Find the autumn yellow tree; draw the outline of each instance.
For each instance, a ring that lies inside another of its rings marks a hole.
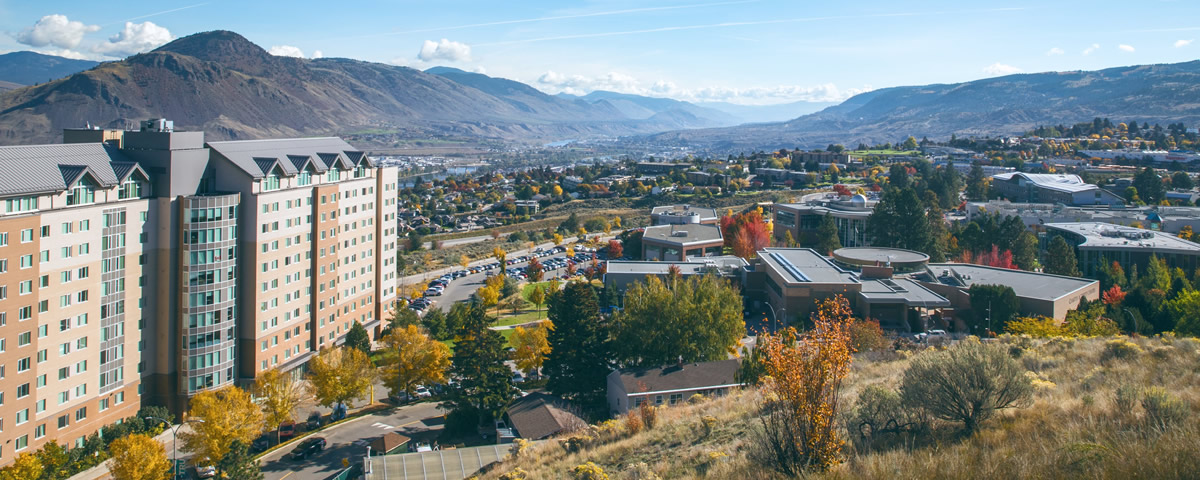
[[[765,372],[769,377],[766,383],[767,395],[766,414],[762,419],[760,450],[755,453],[759,460],[789,476],[797,476],[809,470],[823,471],[840,462],[843,440],[838,436],[836,423],[839,413],[839,392],[843,381],[849,372],[852,356],[850,329],[854,321],[847,299],[839,295],[821,302],[812,317],[813,329],[799,334],[791,326],[778,335],[765,335],[762,344]]]
[[[42,464],[36,453],[32,452],[27,452],[19,455],[13,463],[0,471],[0,480],[21,480],[36,479],[41,477],[44,469]]]
[[[489,308],[498,304],[499,298],[499,290],[491,286],[486,286],[480,288],[476,291],[476,295],[482,305],[485,309]]]
[[[1179,230],[1178,237],[1185,240],[1193,240],[1195,233],[1190,225],[1185,225]]]
[[[577,236],[581,239],[585,238],[588,233],[587,229],[582,226],[578,228],[577,232]]]
[[[471,260],[470,257],[464,254],[460,257],[459,261],[459,265],[465,270],[470,268],[470,264]]]
[[[263,412],[266,428],[270,430],[276,430],[276,443],[280,441],[278,429],[281,424],[294,420],[294,413],[307,394],[303,383],[296,381],[290,373],[280,372],[277,367],[260,373],[254,383],[252,391],[259,400]]]
[[[440,383],[445,382],[445,373],[450,365],[450,351],[448,346],[431,338],[414,325],[410,325],[405,328],[397,328],[382,339],[386,350],[382,369],[384,378],[393,395],[404,392],[410,395],[415,394],[415,385],[421,384]]]
[[[566,256],[569,257],[574,257],[575,255],[575,251],[573,245],[572,246],[568,246],[566,250],[565,251]]]
[[[617,217],[614,217],[611,223],[614,228],[623,228],[622,225],[622,218],[619,216],[615,216]]]
[[[553,244],[557,246],[562,244],[564,239],[563,235],[556,233],[554,234],[553,235]]]
[[[515,328],[510,341],[514,349],[513,358],[517,367],[528,375],[539,372],[547,356],[552,351],[548,341],[548,331],[552,325],[548,320],[539,323],[536,327],[526,329],[519,326]]]
[[[562,195],[563,194],[563,190],[560,185],[555,185],[552,190],[553,195],[557,197]]]
[[[132,434],[113,440],[109,447],[111,458],[108,462],[108,468],[114,480],[164,480],[170,476],[171,463],[163,445],[150,436],[142,434]]]
[[[536,305],[538,309],[538,319],[541,315],[541,307],[545,304],[546,298],[546,289],[542,286],[534,286],[529,296],[530,301]]]
[[[507,252],[502,248],[497,246],[493,250],[492,254],[495,259],[501,264],[501,269],[505,265],[506,261]]]
[[[351,399],[359,398],[370,393],[377,373],[375,368],[367,354],[357,349],[344,347],[327,348],[309,362],[309,376],[313,394],[317,400],[318,404],[330,407],[344,402],[349,408]]]
[[[230,446],[235,440],[248,444],[262,432],[264,424],[261,410],[253,401],[249,393],[235,386],[230,386],[217,390],[204,391],[193,396],[190,400],[190,409],[187,414],[188,419],[197,419],[201,421],[189,423],[191,431],[180,431],[178,436],[182,444],[181,450],[192,453],[199,459],[210,464],[219,462],[229,450]]]

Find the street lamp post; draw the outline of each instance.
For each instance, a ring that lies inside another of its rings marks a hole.
[[[177,448],[176,447],[176,437],[178,429],[184,424],[191,422],[200,423],[205,423],[203,419],[195,418],[186,420],[177,425],[172,428],[172,459],[173,479],[178,478]],[[152,416],[146,416],[145,420],[158,420],[169,426],[171,425],[171,422],[160,417]]]
[[[1122,308],[1126,314],[1130,317],[1133,324],[1133,330],[1132,334],[1135,335],[1138,333],[1138,328],[1137,319],[1129,307]]]

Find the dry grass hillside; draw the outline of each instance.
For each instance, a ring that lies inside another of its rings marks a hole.
[[[964,434],[960,424],[934,421],[923,432],[866,438],[852,433],[858,395],[872,385],[896,390],[913,358],[933,352],[876,352],[858,356],[841,392],[842,462],[828,471],[812,473],[813,478],[859,479],[930,478],[1087,478],[1110,479],[1143,478],[1196,478],[1200,469],[1197,441],[1200,436],[1200,340],[1169,337],[1143,338],[1040,339],[1006,336],[994,343],[1019,361],[1036,390],[1028,407],[1002,410],[972,434]],[[523,448],[521,453],[480,476],[484,479],[556,479],[560,478],[665,479],[723,478],[765,479],[785,478],[755,460],[763,392],[750,388],[721,398],[695,399],[687,405],[657,409],[656,425],[634,432],[636,420],[618,419],[566,437]],[[588,476],[574,473],[577,467],[591,462],[607,476]]]

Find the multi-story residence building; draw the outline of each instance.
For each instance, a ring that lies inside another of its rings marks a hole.
[[[176,413],[187,409],[187,399],[201,391],[251,383],[258,374],[272,367],[302,375],[306,362],[323,347],[339,344],[356,321],[375,334],[395,298],[397,169],[378,167],[370,157],[337,138],[205,142],[203,132],[174,132],[169,121],[150,121],[139,131],[92,135],[76,131],[65,138],[78,144],[0,147],[0,163],[21,174],[0,179],[0,411],[0,465],[52,438],[69,444],[134,413],[144,404],[168,405]]]

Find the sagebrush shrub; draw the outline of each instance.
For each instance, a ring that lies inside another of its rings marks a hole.
[[[963,423],[966,431],[972,432],[998,409],[1027,406],[1032,400],[1033,387],[1023,368],[1002,348],[985,345],[977,341],[963,341],[945,351],[927,354],[915,358],[903,377],[901,389],[903,399],[906,403],[924,406],[934,417]]]
[[[1122,384],[1115,389],[1114,394],[1114,406],[1117,414],[1127,414],[1132,411],[1137,399],[1138,393],[1138,389],[1132,385],[1128,384]]]
[[[591,461],[577,466],[572,471],[572,478],[575,480],[607,480],[609,478],[602,468]]]
[[[1188,414],[1187,406],[1180,400],[1169,393],[1162,387],[1152,387],[1143,393],[1141,404],[1146,413],[1146,420],[1153,427],[1164,429],[1185,419]]]
[[[1101,360],[1124,359],[1131,359],[1136,357],[1143,352],[1141,347],[1125,339],[1114,339],[1106,342],[1103,350],[1101,354]]]

